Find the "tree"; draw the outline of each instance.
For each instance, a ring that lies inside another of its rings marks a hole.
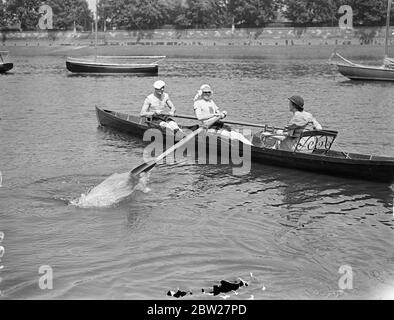
[[[283,2],[285,7],[284,16],[291,21],[296,24],[304,24],[302,25],[317,23],[321,23],[326,22],[332,20],[339,7],[335,0],[330,1],[324,0],[284,0]]]
[[[3,27],[7,26],[6,15],[5,6],[0,0],[0,28]]]
[[[99,14],[102,18],[111,20],[111,24],[120,28],[133,29],[152,29],[161,26],[165,20],[165,14],[164,16],[165,9],[161,5],[161,1],[149,0],[100,0],[98,7]],[[102,20],[99,24],[103,24]]]
[[[186,0],[182,1],[179,1],[173,13],[174,17],[173,22],[177,27],[189,28],[194,27],[201,28],[218,27],[222,26],[225,22],[225,8],[222,2],[224,1],[212,0]]]
[[[222,1],[226,8],[227,20],[231,20],[231,23],[246,27],[260,27],[272,21],[276,18],[276,12],[280,5],[281,1],[267,0],[225,0],[227,1]]]
[[[74,23],[77,28],[86,30],[90,28],[91,22],[93,21],[92,12],[89,10],[87,2],[84,0],[47,0],[46,3],[52,8],[54,17],[53,15],[54,28],[64,30],[70,30],[74,28]]]
[[[11,22],[16,22],[15,20],[18,20],[21,26],[22,30],[33,30],[37,29],[37,27],[39,16],[39,8],[41,4],[41,0],[7,0],[5,3],[6,10],[6,14],[8,18],[7,20],[14,20]]]
[[[353,21],[354,25],[365,25],[369,26],[376,25],[385,25],[386,21],[387,0],[340,0],[338,5],[342,5],[346,4],[351,6],[353,10]]]
[[[317,23],[322,24],[329,24],[333,25],[337,23],[340,16],[338,12],[340,6],[345,5],[351,6],[353,10],[353,23],[355,26],[366,25],[384,25],[385,21],[387,5],[387,0],[306,0],[283,0],[284,10],[283,15],[291,21],[296,24],[308,25]]]

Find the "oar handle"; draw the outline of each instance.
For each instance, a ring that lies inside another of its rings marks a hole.
[[[143,172],[146,172],[150,170],[161,160],[171,153],[185,144],[192,139],[197,135],[204,130],[206,130],[212,126],[212,125],[220,119],[217,116],[212,118],[205,121],[204,120],[204,125],[199,127],[199,128],[192,132],[174,145],[168,149],[163,153],[151,161],[143,164],[137,167],[130,171],[130,175],[137,175]]]
[[[279,127],[271,126],[253,123],[245,122],[238,121],[228,120],[221,119],[220,121],[225,123],[253,127],[263,128],[267,130],[275,130],[279,129],[283,130],[285,128]],[[176,114],[171,117],[183,118],[185,119],[198,120],[197,118],[192,116],[180,114]]]

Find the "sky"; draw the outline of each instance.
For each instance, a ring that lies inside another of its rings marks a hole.
[[[96,6],[96,0],[87,0],[89,8],[90,9],[94,12],[95,12]]]

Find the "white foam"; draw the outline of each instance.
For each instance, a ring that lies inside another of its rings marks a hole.
[[[139,190],[145,193],[151,191],[147,186],[149,174],[143,175],[139,178],[131,178],[129,172],[121,173],[122,174],[115,173],[109,177],[100,184],[93,188],[86,194],[82,194],[80,198],[71,201],[70,204],[76,206],[83,208],[104,207],[109,207],[114,205],[129,197],[134,191]]]

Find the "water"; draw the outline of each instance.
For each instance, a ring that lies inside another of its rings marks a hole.
[[[75,76],[65,71],[64,58],[51,56],[27,57],[20,56],[15,59],[14,74],[0,75],[0,170],[2,174],[0,193],[0,231],[4,233],[0,290],[4,299],[176,299],[165,295],[170,290],[191,290],[194,294],[186,299],[224,299],[201,294],[201,288],[211,288],[221,280],[234,281],[240,278],[250,283],[239,290],[238,295],[230,294],[231,299],[372,299],[394,298],[393,211],[393,192],[389,185],[334,177],[255,164],[248,175],[234,176],[230,166],[191,164],[159,165],[152,172],[148,185],[150,192],[135,191],[127,199],[109,207],[84,209],[71,204],[114,173],[121,174],[141,164],[144,144],[141,140],[113,131],[98,128],[94,108],[96,104],[118,111],[138,114],[145,96],[150,93],[155,77],[115,76]],[[335,149],[381,155],[394,155],[394,129],[393,125],[394,83],[356,83],[347,81],[323,60],[302,60],[182,59],[166,59],[159,74],[180,114],[192,114],[192,99],[201,84],[208,83],[213,87],[215,102],[229,113],[229,119],[283,125],[289,118],[287,96],[301,94],[306,99],[306,110],[312,112],[324,127],[339,130]],[[53,290],[39,289],[39,267],[48,265],[53,269]],[[350,266],[353,272],[353,290],[340,290],[340,266]]]

